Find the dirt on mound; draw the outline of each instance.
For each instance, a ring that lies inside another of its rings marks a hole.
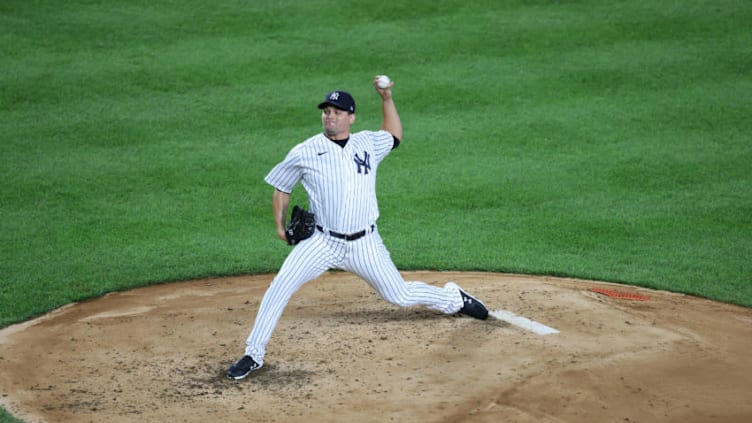
[[[403,272],[404,278],[439,285],[451,279],[484,301],[489,309],[519,316],[518,321],[447,316],[422,308],[398,308],[382,300],[362,281],[350,273],[331,272],[303,287],[291,300],[269,344],[264,367],[241,382],[226,379],[224,370],[240,357],[262,295],[273,276],[267,275],[205,280],[148,287],[71,305],[29,322],[0,330],[0,405],[27,422],[355,422],[752,422],[752,310],[681,295],[589,281],[484,273]],[[527,323],[544,325],[559,332],[543,336]]]

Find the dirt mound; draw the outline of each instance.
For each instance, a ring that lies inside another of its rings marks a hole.
[[[752,422],[752,354],[752,310],[686,296],[587,281],[485,273],[404,272],[405,278],[440,285],[452,279],[496,310],[503,310],[560,332],[546,335],[495,318],[484,322],[464,317],[442,315],[422,308],[399,309],[378,298],[365,283],[350,273],[332,272],[303,287],[290,302],[269,344],[264,368],[240,383],[226,379],[223,372],[242,352],[260,300],[272,277],[268,275],[194,281],[139,289],[65,307],[36,320],[0,330],[0,405],[29,422],[194,422],[213,421],[236,422],[463,422]]]

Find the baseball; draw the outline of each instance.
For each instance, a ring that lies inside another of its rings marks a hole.
[[[380,75],[377,80],[377,86],[380,88],[387,88],[391,82],[390,78],[388,76],[384,75]]]

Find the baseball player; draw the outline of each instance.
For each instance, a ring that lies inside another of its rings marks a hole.
[[[364,280],[386,301],[404,307],[419,305],[447,314],[461,313],[480,319],[487,319],[488,311],[482,302],[468,294],[451,281],[442,288],[419,282],[405,282],[394,264],[379,234],[376,222],[379,216],[375,189],[377,169],[382,160],[402,142],[403,129],[392,95],[393,82],[380,89],[374,78],[374,87],[382,100],[383,121],[380,130],[351,133],[351,127],[356,119],[354,98],[346,91],[332,91],[320,105],[323,131],[294,147],[282,162],[276,165],[264,180],[274,188],[272,200],[277,234],[280,239],[290,242],[285,223],[291,193],[299,182],[308,194],[309,206],[315,220],[315,228],[307,239],[297,242],[268,288],[260,304],[254,325],[247,340],[244,355],[227,370],[228,377],[237,380],[245,378],[249,373],[262,367],[268,342],[291,296],[304,284],[335,268],[351,272]]]

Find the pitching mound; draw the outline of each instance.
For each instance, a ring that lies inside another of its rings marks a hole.
[[[240,383],[226,379],[223,372],[241,355],[260,300],[271,275],[195,281],[139,289],[65,307],[39,319],[0,330],[0,403],[27,422],[365,422],[752,422],[752,310],[679,295],[587,281],[482,273],[404,272],[405,278],[440,285],[453,279],[507,320],[480,321],[465,317],[446,316],[422,308],[400,309],[381,300],[353,274],[336,272],[309,283],[292,298],[269,345],[264,368]]]

